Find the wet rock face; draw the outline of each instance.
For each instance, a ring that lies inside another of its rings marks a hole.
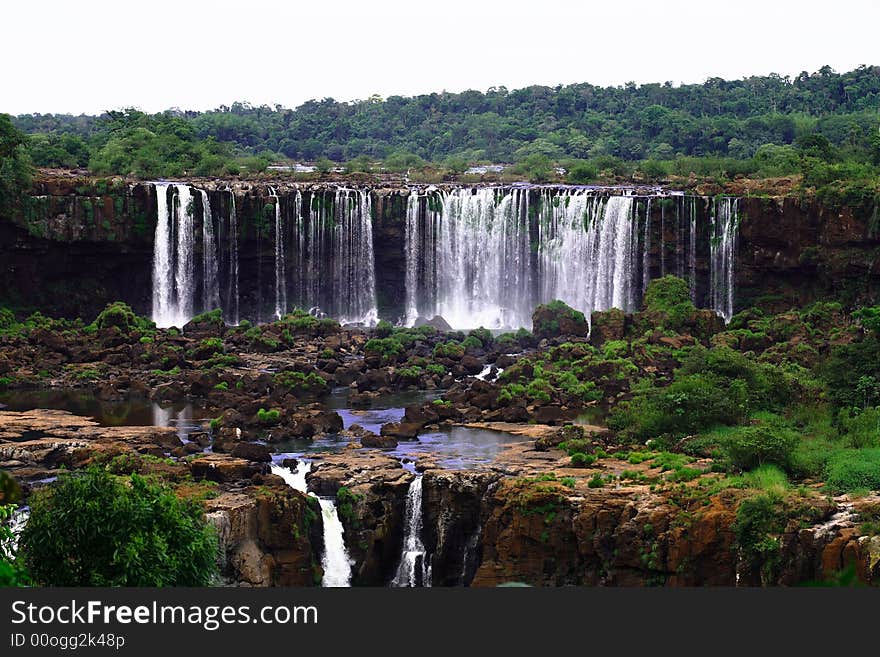
[[[221,570],[229,582],[244,586],[312,586],[321,581],[320,556],[323,544],[322,531],[322,517],[316,500],[288,487],[278,478],[267,486],[222,494],[206,504],[207,517],[217,530],[221,551]]]
[[[349,454],[329,455],[320,462],[315,464],[307,477],[309,488],[319,495],[336,498],[338,515],[343,526],[346,546],[353,561],[352,585],[386,586],[395,574],[400,559],[404,536],[405,501],[409,485],[414,475],[404,470],[396,459],[376,452],[365,454]]]

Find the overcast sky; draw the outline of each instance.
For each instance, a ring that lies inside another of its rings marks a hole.
[[[307,2],[153,0],[149,2],[86,0],[16,0],[3,4],[4,24],[0,41],[0,111],[14,114],[37,112],[95,113],[131,105],[150,112],[169,108],[208,109],[237,101],[294,107],[311,98],[362,99],[373,95],[413,95],[427,92],[581,82],[605,85],[651,82],[693,83],[712,77],[736,78],[773,72],[792,76],[828,65],[843,72],[864,64],[880,64],[880,0],[790,1],[767,0],[615,2],[540,0],[439,0],[432,2],[385,0],[318,0]]]

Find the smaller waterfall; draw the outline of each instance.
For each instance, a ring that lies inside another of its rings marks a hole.
[[[157,195],[157,223],[156,227],[152,278],[153,282],[153,300],[152,317],[158,327],[182,326],[193,316],[195,287],[194,264],[194,226],[191,190],[188,185],[156,183],[155,187]],[[171,185],[175,190],[170,213],[168,203],[168,189]]]
[[[275,222],[274,230],[275,246],[275,318],[280,319],[287,311],[286,258],[280,198],[274,187],[269,187],[270,197],[274,198]]]
[[[342,324],[362,324],[373,327],[378,321],[378,316],[375,279],[375,262],[372,231],[372,216],[371,193],[366,190],[338,189],[335,194],[333,210],[335,221],[333,232],[333,297],[336,308],[336,316]]]
[[[737,214],[738,200],[730,197],[715,198],[711,222],[710,253],[710,292],[712,308],[724,318],[725,323],[729,322],[733,315],[734,284],[734,264],[737,239],[738,219]]]
[[[688,276],[691,300],[696,302],[696,250],[697,228],[697,214],[696,199],[692,198],[690,204],[691,206],[689,228],[688,255]]]
[[[479,556],[478,552],[479,548],[480,540],[482,536],[482,525],[479,521],[476,527],[466,543],[462,560],[462,564],[461,581],[462,585],[467,585],[471,580],[479,564],[478,562]]]
[[[406,311],[405,322],[406,326],[414,326],[419,315],[417,306],[418,292],[418,265],[420,261],[419,254],[419,196],[417,190],[413,189],[408,197],[405,230],[405,242],[404,249],[406,257],[406,276],[405,280],[406,296]]]
[[[324,572],[322,583],[322,587],[350,587],[351,569],[351,561],[344,542],[344,530],[338,515],[335,501],[327,498],[318,498],[321,507],[323,518],[325,551],[321,561]]]
[[[646,199],[646,210],[643,236],[642,257],[642,297],[646,293],[650,280],[650,263],[649,263],[651,243],[651,198]]]
[[[203,213],[202,245],[203,251],[203,309],[207,311],[221,307],[220,298],[218,267],[214,234],[213,218],[208,193],[203,190],[198,190],[201,198]]]
[[[238,231],[235,196],[234,192],[230,187],[230,203],[228,233],[229,246],[229,265],[227,285],[227,302],[225,306],[227,311],[227,321],[236,326],[240,323],[239,308],[239,288]]]
[[[352,561],[349,556],[344,540],[344,529],[338,516],[335,499],[319,497],[307,490],[306,476],[311,468],[311,462],[299,458],[296,471],[273,463],[271,467],[272,473],[282,477],[291,488],[318,499],[322,511],[323,525],[324,551],[322,558],[322,567],[324,572],[322,587],[350,587]]]
[[[426,550],[421,538],[422,526],[422,493],[423,475],[416,475],[409,487],[406,501],[404,522],[405,526],[405,533],[402,556],[397,572],[390,585],[397,587],[431,587],[431,574],[430,557],[426,554]]]
[[[174,278],[177,294],[177,312],[175,325],[182,326],[193,316],[194,298],[194,226],[192,196],[191,191],[188,185],[175,185],[177,191],[175,212],[176,216],[176,262]]]
[[[173,273],[172,262],[173,252],[171,240],[172,226],[167,200],[169,184],[155,184],[157,200],[157,219],[154,243],[154,252],[152,276],[152,289],[153,293],[152,306],[153,321],[163,326],[170,316],[171,310],[173,283]]]

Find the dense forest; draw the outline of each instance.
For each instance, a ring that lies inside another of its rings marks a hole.
[[[803,73],[792,79],[774,74],[729,81],[714,77],[701,84],[675,86],[670,83],[601,87],[585,84],[552,87],[534,86],[522,89],[491,88],[487,92],[437,93],[409,98],[397,96],[345,102],[329,99],[309,101],[295,109],[237,103],[206,112],[171,110],[151,116],[135,109],[111,110],[99,116],[36,114],[13,117],[13,125],[29,136],[22,147],[35,167],[89,168],[93,173],[134,175],[138,177],[253,174],[263,171],[270,163],[294,159],[316,162],[321,173],[343,164],[346,172],[432,170],[425,182],[439,182],[447,174],[462,174],[470,164],[485,162],[515,163],[514,173],[537,182],[558,178],[555,167],[564,167],[567,182],[586,183],[607,176],[659,179],[672,174],[731,178],[737,175],[764,177],[801,174],[807,186],[821,188],[840,180],[861,180],[856,196],[874,196],[880,155],[880,66],[865,66],[840,74],[826,66],[813,74]]]

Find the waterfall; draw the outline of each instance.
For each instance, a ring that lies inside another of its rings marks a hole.
[[[299,458],[296,470],[272,463],[271,468],[272,473],[282,477],[289,486],[300,492],[318,499],[322,513],[323,525],[324,553],[322,557],[322,567],[324,572],[322,587],[346,587],[350,586],[352,562],[344,542],[344,530],[338,516],[335,499],[319,497],[307,490],[306,476],[311,468],[311,462]]]
[[[637,303],[635,285],[638,259],[637,246],[638,223],[635,219],[633,196],[612,196],[605,199],[582,192],[569,194],[566,204],[559,203],[559,207],[546,220],[547,234],[542,236],[539,246],[539,257],[544,279],[543,301],[557,298],[582,311],[589,317],[591,312],[617,308],[628,311],[634,310]]]
[[[167,199],[168,184],[155,184],[157,200],[157,220],[155,232],[152,277],[152,318],[158,324],[164,326],[169,320],[171,312],[173,281],[173,270],[171,260],[173,256],[173,249],[171,241],[171,223]]]
[[[157,195],[157,224],[155,234],[153,269],[153,306],[152,317],[158,327],[183,326],[193,315],[195,285],[194,268],[194,226],[191,189],[186,185],[156,183],[155,187]],[[175,192],[170,213],[167,200],[167,190],[170,185]]]
[[[712,308],[724,318],[725,323],[729,322],[733,315],[734,284],[734,263],[736,250],[738,223],[737,211],[738,200],[730,197],[721,197],[714,200],[710,229],[710,295]]]
[[[418,222],[419,218],[419,196],[417,190],[413,189],[408,197],[405,228],[405,242],[404,247],[406,258],[406,272],[405,276],[406,304],[405,324],[410,327],[414,325],[419,316],[417,304],[418,292],[419,238]]]
[[[240,323],[239,308],[239,278],[238,247],[238,231],[235,196],[234,192],[230,187],[230,203],[228,233],[229,247],[229,266],[227,282],[227,301],[225,305],[227,313],[226,317],[228,322],[236,326]]]
[[[665,225],[665,210],[666,204],[662,202],[660,204],[661,215],[660,220],[660,238],[658,246],[659,246],[660,262],[660,273],[661,277],[666,276],[666,270]]]
[[[269,187],[270,197],[274,198],[275,222],[274,232],[275,248],[275,318],[280,319],[287,311],[286,270],[286,259],[281,210],[281,201],[274,187]]]
[[[203,293],[202,306],[204,310],[212,310],[221,307],[220,299],[218,267],[214,235],[213,218],[208,193],[203,190],[198,190],[201,198],[203,213],[202,247],[203,251]]]
[[[322,560],[322,566],[324,573],[322,581],[322,587],[350,587],[351,569],[351,561],[344,542],[344,534],[343,527],[338,517],[337,508],[334,500],[325,498],[318,498],[322,512],[323,519],[325,548]]]
[[[650,267],[649,262],[651,243],[650,239],[651,219],[651,199],[646,199],[646,207],[643,238],[642,277],[642,295],[644,296],[650,281]]]
[[[378,320],[375,280],[375,269],[372,227],[372,216],[371,194],[366,190],[340,189],[335,192],[333,211],[335,221],[332,231],[333,246],[332,253],[332,282],[334,313],[341,323],[374,326]]]
[[[402,556],[395,576],[392,581],[391,585],[397,587],[431,587],[431,573],[430,558],[427,554],[421,537],[422,527],[422,493],[423,475],[416,475],[409,487],[406,501],[404,522],[405,526],[405,533]]]
[[[696,243],[697,229],[696,224],[697,220],[696,199],[692,198],[690,203],[691,207],[689,227],[688,254],[688,274],[690,293],[692,301],[696,301]]]
[[[498,328],[528,325],[532,307],[532,274],[528,222],[528,190],[514,189],[497,196],[493,188],[482,188],[433,193],[427,197],[423,221],[418,198],[413,191],[408,204],[406,229],[407,277],[407,322],[412,325],[418,315],[431,316],[440,315],[454,327],[465,328],[480,326]],[[423,273],[422,286],[425,296],[418,304],[418,271]]]

